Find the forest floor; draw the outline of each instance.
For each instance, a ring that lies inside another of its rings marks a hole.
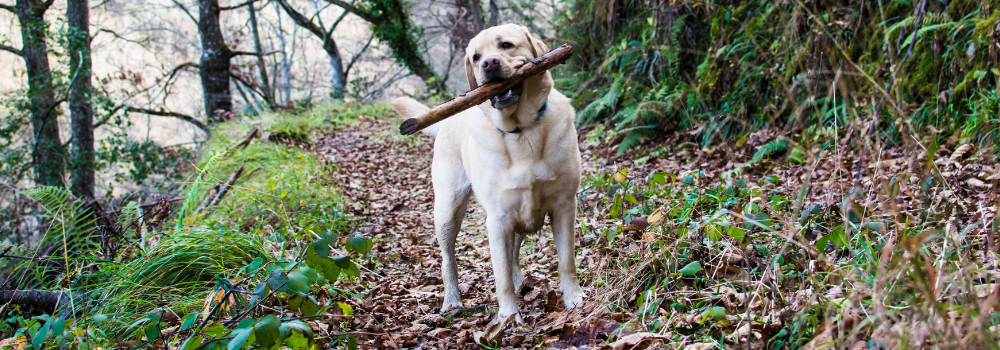
[[[459,235],[458,256],[460,289],[466,309],[459,315],[440,315],[443,289],[440,273],[440,251],[435,237],[432,214],[433,194],[430,178],[433,138],[424,135],[414,136],[417,140],[394,137],[395,121],[361,117],[359,121],[319,140],[316,151],[334,164],[338,175],[338,187],[350,212],[362,218],[363,222],[357,229],[375,240],[371,261],[362,264],[367,268],[357,284],[368,286],[365,304],[355,306],[355,318],[351,325],[352,330],[363,330],[366,334],[358,335],[360,343],[376,348],[422,348],[427,349],[486,346],[496,345],[500,329],[487,327],[496,310],[489,250],[482,208],[473,201]],[[537,345],[564,347],[592,343],[596,336],[605,339],[618,327],[611,315],[590,297],[582,309],[566,311],[560,301],[554,247],[551,243],[551,231],[547,226],[541,233],[527,238],[522,249],[521,261],[528,283],[519,291],[524,299],[521,309],[525,324],[507,331],[503,345],[522,347]],[[578,241],[578,263],[592,262],[592,250]],[[567,330],[571,332],[589,321],[592,325],[571,337],[560,337]],[[590,295],[598,290],[584,287]]]
[[[584,308],[565,310],[559,301],[554,248],[548,227],[525,240],[520,259],[528,282],[521,291],[523,324],[507,330],[488,325],[496,308],[483,211],[474,201],[463,224],[457,249],[460,289],[466,310],[456,315],[440,315],[443,288],[440,277],[440,252],[434,237],[430,172],[433,139],[423,135],[404,139],[395,135],[397,120],[363,116],[318,139],[314,151],[333,164],[345,210],[361,220],[355,231],[374,239],[374,249],[361,261],[362,273],[355,286],[354,315],[350,321],[331,325],[326,331],[354,333],[362,349],[418,348],[422,349],[515,347],[632,349],[660,341],[659,347],[687,349],[799,347],[812,350],[830,342],[840,348],[891,348],[914,344],[976,344],[978,338],[961,335],[997,329],[994,311],[1000,290],[990,276],[998,274],[993,240],[998,166],[990,152],[952,141],[928,154],[913,146],[864,152],[859,138],[844,136],[835,144],[798,145],[792,142],[762,153],[772,141],[785,139],[778,130],[762,130],[734,143],[706,149],[687,141],[697,130],[617,155],[617,146],[589,127],[580,134],[585,179],[580,192],[577,262],[587,297]],[[655,223],[657,211],[671,220]],[[626,179],[615,179],[614,174],[622,169]],[[912,172],[926,166],[926,174]]]

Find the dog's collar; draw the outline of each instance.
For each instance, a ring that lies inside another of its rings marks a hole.
[[[542,107],[538,110],[536,118],[531,122],[534,123],[538,121],[543,115],[547,108],[547,103],[548,101],[546,100]],[[516,128],[510,131],[505,131],[499,128],[496,129],[502,133],[517,134],[521,132],[522,130],[521,126],[517,126]]]

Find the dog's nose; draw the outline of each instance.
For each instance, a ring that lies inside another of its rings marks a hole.
[[[481,65],[483,70],[488,72],[498,70],[500,67],[500,59],[496,57],[488,57],[483,60]]]

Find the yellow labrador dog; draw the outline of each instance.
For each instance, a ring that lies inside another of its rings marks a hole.
[[[494,323],[514,314],[520,323],[515,292],[523,280],[519,262],[519,249],[525,234],[536,232],[543,226],[546,214],[550,215],[558,257],[558,269],[563,302],[567,308],[581,307],[584,294],[578,282],[575,261],[575,233],[576,195],[581,177],[580,157],[574,124],[575,112],[569,99],[554,89],[551,73],[545,72],[478,106],[462,112],[423,131],[435,136],[432,176],[435,197],[434,216],[436,234],[441,248],[444,289],[443,311],[463,307],[458,290],[455,244],[472,192],[484,208],[499,309]],[[524,27],[508,24],[486,29],[471,40],[465,55],[467,75],[470,89],[494,80],[508,79],[526,62],[548,52],[547,47]],[[414,117],[427,110],[426,106],[410,98],[399,98],[390,103],[403,117]]]

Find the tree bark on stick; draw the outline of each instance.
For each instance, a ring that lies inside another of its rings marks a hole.
[[[408,119],[400,126],[400,133],[404,135],[410,135],[431,125],[488,100],[503,93],[532,76],[540,74],[553,67],[563,63],[572,56],[572,46],[565,44],[525,64],[517,70],[513,77],[507,80],[488,83],[465,93],[445,103],[435,107],[416,117]]]
[[[69,100],[70,105],[73,159],[72,163],[71,188],[73,194],[80,198],[94,198],[95,172],[93,121],[93,110],[90,102],[91,84],[91,53],[89,27],[89,0],[68,0],[67,5],[68,36],[67,43],[70,59],[70,75],[73,79],[70,83]]]

